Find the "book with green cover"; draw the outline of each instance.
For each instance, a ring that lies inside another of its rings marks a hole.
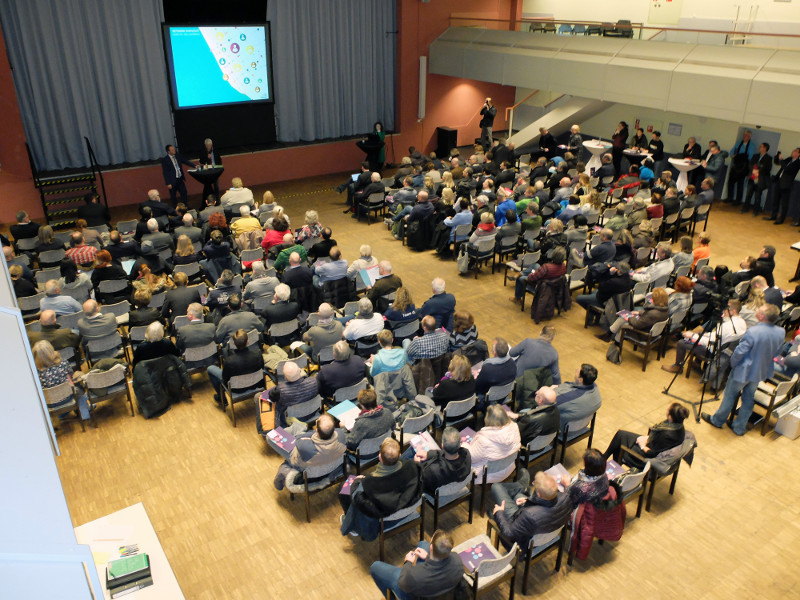
[[[147,554],[142,553],[107,562],[107,587],[110,589],[150,574],[149,558]]]

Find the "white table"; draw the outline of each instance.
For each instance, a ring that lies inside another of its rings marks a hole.
[[[635,164],[639,165],[643,160],[651,155],[650,151],[642,150],[635,150],[628,148],[623,151],[623,153],[628,159],[631,164]]]
[[[676,183],[678,190],[684,190],[688,184],[688,178],[687,173],[692,170],[700,166],[700,161],[696,161],[692,160],[691,162],[687,159],[669,158],[669,163],[676,167],[680,173]]]
[[[110,599],[109,591],[105,587],[105,572],[107,561],[119,558],[118,550],[119,546],[137,544],[140,552],[148,554],[154,584],[125,596],[134,600],[180,600],[184,598],[182,592],[142,503],[138,503],[75,528],[76,538],[79,544],[86,544],[91,548],[97,570],[103,589],[104,598]]]
[[[600,140],[583,141],[583,145],[592,155],[586,166],[585,174],[592,176],[592,169],[597,170],[602,166],[601,155],[611,149],[611,144]]]

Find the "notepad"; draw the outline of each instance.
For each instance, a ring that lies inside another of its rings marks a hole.
[[[623,319],[627,322],[630,318],[638,315],[639,314],[635,311],[626,310],[622,310],[618,312],[617,311],[617,316],[621,317]]]
[[[375,265],[366,269],[362,269],[358,272],[361,278],[366,287],[373,287],[379,276],[379,266]]]
[[[356,475],[349,475],[347,479],[344,483],[339,493],[342,495],[351,495],[351,489],[352,485],[356,478]]]
[[[350,400],[346,400],[327,410],[329,414],[338,420],[343,427],[348,430],[352,429],[356,418],[357,418],[360,413],[360,408]]]
[[[476,432],[472,429],[467,427],[460,431],[461,439],[461,443],[464,444],[464,443],[468,444],[472,442],[476,436]]]
[[[551,467],[544,472],[550,475],[556,480],[558,487],[559,491],[563,492],[565,489],[561,482],[562,475],[570,476],[569,472],[565,469],[561,463],[559,463]]]
[[[423,452],[436,451],[440,449],[431,435],[426,431],[410,439],[410,444],[416,453]]]
[[[267,437],[275,444],[288,453],[292,452],[296,444],[296,437],[281,427],[277,427],[267,433]]]
[[[484,543],[480,543],[459,553],[459,555],[465,568],[470,572],[474,571],[483,560],[490,559],[494,559],[495,555],[489,547]]]
[[[626,472],[625,468],[612,459],[607,460],[606,474],[609,480],[612,480]]]

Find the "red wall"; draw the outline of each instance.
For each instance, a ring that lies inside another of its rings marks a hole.
[[[427,75],[426,117],[418,121],[419,56],[427,56],[430,43],[448,27],[450,16],[508,20],[519,19],[522,0],[398,0],[397,26],[398,30],[396,110],[395,130],[400,133],[387,139],[387,161],[398,162],[411,144],[428,153],[435,148],[436,127],[443,126],[458,128],[458,144],[471,143],[480,133],[478,112],[485,96],[491,96],[498,107],[494,130],[506,129],[505,108],[514,102],[515,88],[435,75]],[[354,170],[364,156],[352,141],[344,141],[224,157],[226,170],[220,187],[228,187],[231,176],[241,176],[246,186]],[[0,137],[0,222],[12,222],[17,211],[24,208],[35,219],[43,216],[38,193],[33,183],[25,148],[25,137],[3,38],[0,31],[0,110],[3,125]],[[160,165],[104,172],[109,205],[119,206],[143,201],[149,188],[158,188],[166,195]],[[187,186],[190,194],[202,192],[202,186],[190,179]]]

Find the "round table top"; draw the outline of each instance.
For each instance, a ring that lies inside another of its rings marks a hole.
[[[610,143],[599,140],[589,140],[583,142],[583,146],[587,148],[601,149],[607,149],[613,147]]]
[[[644,150],[635,150],[631,148],[628,148],[623,151],[624,154],[638,156],[649,156],[652,154],[648,151]]]
[[[215,167],[204,169],[190,169],[186,171],[196,180],[201,183],[212,183],[217,180],[224,170],[224,167],[220,165]]]
[[[694,159],[690,159],[678,158],[670,157],[669,162],[677,166],[681,166],[692,167],[692,168],[700,166],[701,161]]]

